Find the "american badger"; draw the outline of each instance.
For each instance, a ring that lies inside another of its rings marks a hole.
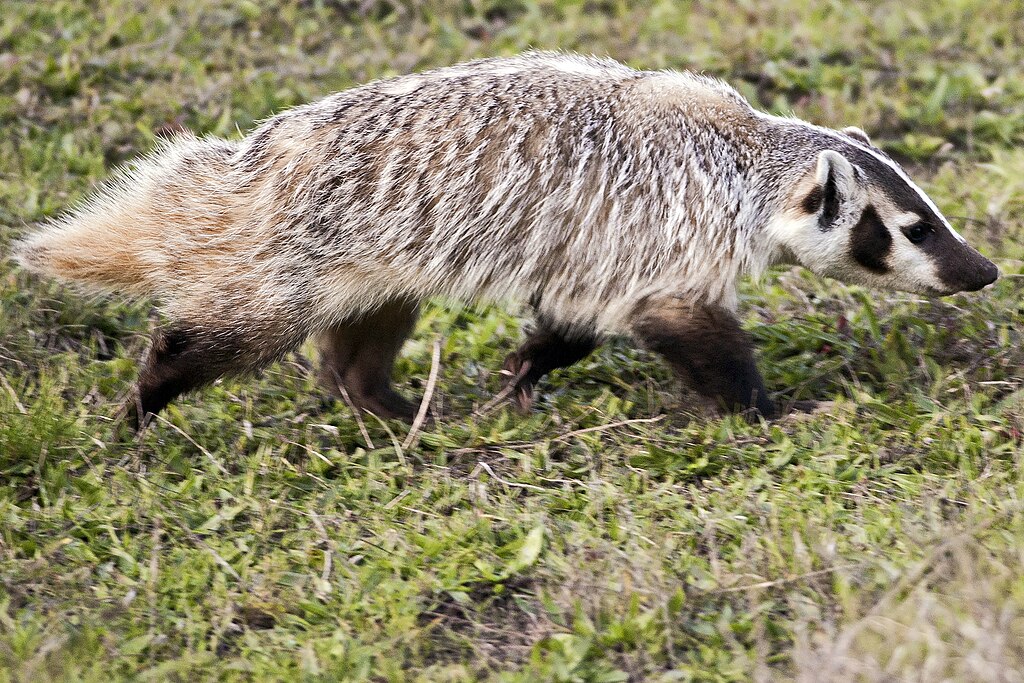
[[[832,130],[755,111],[734,89],[710,77],[670,71],[638,71],[609,59],[537,52],[511,58],[495,58],[369,83],[278,114],[238,141],[178,135],[122,171],[79,209],[42,227],[17,247],[17,258],[29,269],[110,291],[159,299],[167,322],[157,329],[137,382],[136,419],[144,420],[179,395],[231,372],[258,370],[316,334],[322,356],[323,381],[335,393],[343,388],[357,407],[383,416],[410,418],[414,407],[390,386],[393,362],[416,319],[421,300],[438,296],[470,302],[525,302],[537,312],[538,326],[505,364],[514,391],[524,406],[542,375],[585,358],[606,334],[626,334],[664,357],[700,393],[727,409],[777,413],[756,367],[750,342],[735,317],[738,277],[761,274],[771,263],[792,262],[846,282],[937,295],[980,289],[997,279],[997,267],[966,244],[927,196],[859,129]]]

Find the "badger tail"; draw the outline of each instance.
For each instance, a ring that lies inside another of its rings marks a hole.
[[[171,282],[190,275],[181,271],[189,262],[188,255],[230,229],[233,222],[231,170],[236,144],[222,140],[184,135],[163,141],[154,152],[117,172],[95,195],[76,210],[46,224],[14,246],[13,258],[30,271],[75,282],[91,290],[142,296],[159,295]]]

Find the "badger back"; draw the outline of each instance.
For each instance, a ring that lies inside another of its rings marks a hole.
[[[742,239],[729,230],[715,230],[744,208],[737,159],[721,152],[737,142],[708,130],[693,112],[718,120],[707,108],[709,96],[724,111],[740,111],[747,105],[730,90],[700,77],[638,72],[613,61],[545,54],[490,60],[368,84],[273,117],[245,141],[239,155],[242,170],[263,185],[261,215],[282,225],[290,248],[302,253],[331,291],[352,291],[354,273],[383,299],[400,291],[416,297],[443,294],[462,299],[545,299],[545,305],[590,316],[606,308],[608,318],[622,318],[624,310],[612,310],[666,284],[724,295],[739,269],[721,263],[740,252]],[[681,107],[673,98],[690,99],[692,107]]]

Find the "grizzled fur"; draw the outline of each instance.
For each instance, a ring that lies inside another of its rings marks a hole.
[[[416,318],[418,302],[437,295],[464,301],[529,301],[541,316],[538,331],[508,363],[524,402],[541,374],[580,359],[606,334],[632,334],[728,406],[772,412],[746,340],[734,318],[737,279],[787,259],[848,281],[934,293],[977,288],[995,279],[994,267],[965,245],[923,193],[857,129],[839,132],[755,112],[739,94],[721,82],[689,73],[636,71],[611,60],[531,52],[520,57],[491,59],[367,84],[276,115],[239,142],[178,136],[126,169],[83,207],[29,237],[17,254],[29,268],[101,288],[159,299],[170,322],[155,341],[140,380],[141,414],[158,410],[177,394],[231,371],[258,369],[316,333],[320,337],[325,383],[378,414],[408,416],[412,407],[390,389],[390,365]],[[927,249],[911,245],[897,233],[919,222],[932,238]]]

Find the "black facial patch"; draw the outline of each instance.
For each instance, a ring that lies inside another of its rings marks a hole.
[[[882,222],[873,206],[867,206],[863,212],[860,219],[853,229],[851,237],[850,250],[851,255],[855,261],[868,270],[878,274],[885,274],[890,270],[886,260],[892,246],[892,238],[889,232]]]
[[[802,207],[805,213],[809,215],[816,214],[821,206],[824,194],[824,192],[821,186],[815,186],[804,198],[802,201]]]
[[[823,204],[822,211],[819,221],[819,229],[825,232],[831,229],[838,215],[839,211],[840,198],[837,183],[834,172],[830,168],[829,173],[823,186]]]

